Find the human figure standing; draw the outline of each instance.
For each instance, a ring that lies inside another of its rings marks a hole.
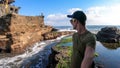
[[[86,22],[87,18],[84,12],[82,11],[76,11],[71,15],[67,15],[67,17],[72,18],[70,21],[73,27],[73,29],[77,30],[77,32],[73,34],[73,51],[71,59],[71,68],[94,68],[93,66],[93,62],[94,54],[95,50],[96,42],[94,34],[93,34],[89,31],[87,30],[85,24],[86,26]]]

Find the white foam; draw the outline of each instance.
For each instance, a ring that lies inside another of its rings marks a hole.
[[[67,31],[75,31],[76,33],[76,30],[70,29],[62,29],[58,30],[58,32]]]
[[[2,59],[0,59],[0,68],[2,67],[3,68],[4,66],[8,67],[8,68],[12,66],[8,65],[8,64],[12,63],[14,66],[18,66],[23,63],[23,61],[30,62],[30,60],[28,59],[29,58],[31,57],[31,59],[33,59],[33,55],[38,54],[40,57],[46,54],[47,57],[44,57],[44,58],[47,58],[48,56],[47,54],[49,54],[50,52],[48,52],[48,50],[50,50],[51,46],[53,46],[54,44],[51,44],[56,42],[56,43],[61,40],[61,38],[65,37],[65,36],[58,37],[57,39],[54,39],[54,40],[47,40],[47,41],[42,41],[42,42],[35,43],[33,47],[31,47],[25,50],[25,53],[23,54],[12,57],[6,57],[6,58],[2,58]],[[43,57],[38,60],[40,60],[43,59]],[[34,56],[34,58],[38,55]],[[38,53],[41,52],[41,54]],[[39,66],[41,62],[39,63]],[[45,47],[47,48],[45,49]],[[47,51],[46,49],[48,49]],[[43,51],[44,49],[45,51]],[[16,61],[18,61],[16,62]],[[42,52],[41,51],[42,51]]]
[[[43,45],[46,44],[46,43],[42,41],[43,42],[39,43],[39,45]]]
[[[23,60],[25,63],[30,62],[31,62],[30,59],[34,59],[37,55],[38,56],[40,57],[39,60],[40,61],[43,59],[46,60],[44,59],[48,59],[47,58],[50,53],[51,52],[49,52],[51,47],[56,44],[53,43],[57,42],[55,43],[60,42],[60,40],[64,37],[68,35],[63,35],[65,36],[58,37],[55,39],[44,41],[39,42],[34,44],[33,46],[28,48],[29,49],[26,49],[24,54],[19,55],[12,57],[8,57],[1,59],[0,60],[0,68],[2,67],[3,68],[4,66],[8,66],[8,68],[11,67],[7,64],[12,63],[14,63],[12,64],[18,66],[23,63]],[[77,30],[67,29],[62,29],[57,32],[68,31],[75,31]],[[38,67],[44,63],[42,62],[39,62],[36,66],[37,67]],[[43,55],[47,55],[44,57],[42,57]],[[16,61],[18,62],[15,62]]]

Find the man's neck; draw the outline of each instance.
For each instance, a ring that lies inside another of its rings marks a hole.
[[[78,30],[78,34],[80,34],[80,35],[85,33],[87,31],[86,28],[82,28],[81,30]]]

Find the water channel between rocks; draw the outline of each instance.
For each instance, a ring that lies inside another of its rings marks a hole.
[[[60,42],[61,38],[64,38],[62,37],[60,38],[58,38],[54,40],[50,40],[39,42],[35,44],[34,45],[34,46],[29,48],[29,50],[28,48],[24,54],[23,54],[12,57],[8,57],[2,58],[0,60],[0,68],[21,68],[19,67],[23,68],[27,65],[29,65],[29,67],[34,68],[45,68],[48,62],[48,57],[51,52],[51,47],[55,45],[59,42]],[[94,59],[97,64],[104,66],[103,68],[120,68],[120,58],[119,60],[120,54],[120,46],[115,46],[109,45],[109,46],[104,45],[101,43],[97,41],[96,44],[96,52],[100,55]],[[64,46],[67,46],[72,45],[72,42],[71,42],[64,44]],[[31,66],[31,62],[33,62],[32,64]],[[65,38],[67,38],[66,36]]]
[[[97,64],[103,67],[104,68],[120,68],[120,44],[116,45],[116,43],[105,43],[107,44],[103,43],[102,43],[98,41],[96,41],[96,50],[95,50],[97,54],[98,52],[98,57],[94,57],[96,58],[94,59],[96,64]],[[63,44],[63,46],[71,46],[72,44],[72,42],[67,43]],[[65,37],[68,38],[70,37]]]
[[[1,57],[0,62],[0,68],[28,68],[26,67],[35,68],[45,68],[48,62],[48,57],[51,52],[51,47],[55,45],[59,42],[60,42],[61,38],[65,37],[64,36],[60,36],[62,37],[58,37],[57,39],[42,41],[43,42],[39,42],[35,44],[34,45],[33,47],[29,47],[29,48],[25,50],[25,53],[18,55],[12,57],[12,54],[11,57],[8,57],[6,56],[11,54],[6,54],[6,55],[3,59],[3,57]],[[0,55],[2,56],[2,54]]]

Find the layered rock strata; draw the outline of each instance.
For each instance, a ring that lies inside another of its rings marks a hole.
[[[5,16],[2,16],[0,19],[0,52],[17,53],[22,53],[27,49],[25,48],[29,47],[35,43],[43,40],[47,40],[54,39],[62,35],[68,35],[73,33],[75,32],[65,31],[61,32],[53,31],[54,29],[53,27],[45,25],[44,22],[44,16],[24,16],[16,14],[9,14]]]
[[[44,16],[23,16],[15,14],[9,14],[0,18],[0,49],[2,53],[2,51],[9,52],[22,52],[24,51],[26,47],[28,47],[34,43],[44,39],[42,35],[46,33],[51,32],[53,28],[50,26],[48,26],[44,25]]]

